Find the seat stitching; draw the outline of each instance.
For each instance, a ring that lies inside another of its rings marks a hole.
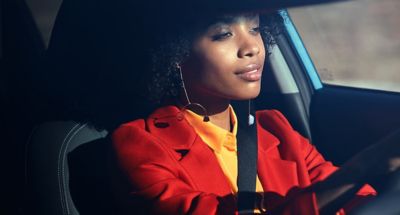
[[[65,152],[70,141],[82,127],[86,126],[86,124],[82,125],[81,126],[81,127],[77,129],[75,129],[81,125],[77,123],[75,126],[71,128],[64,139],[59,152],[58,161],[58,170],[57,170],[59,181],[58,179],[59,184],[59,188],[61,201],[63,212],[63,214],[70,214],[70,213],[67,202],[66,201],[67,198],[65,194],[64,183],[65,185],[64,178],[64,156]]]

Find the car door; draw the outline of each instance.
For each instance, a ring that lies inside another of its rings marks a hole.
[[[275,38],[278,52],[273,50],[267,62],[271,65],[272,71],[267,75],[265,86],[257,103],[260,109],[265,108],[273,108],[281,110],[289,120],[294,128],[310,140],[325,157],[339,167],[357,153],[378,141],[392,131],[400,128],[400,61],[398,61],[400,54],[400,28],[397,23],[400,14],[397,10],[400,6],[400,2],[393,0],[388,0],[383,3],[379,1],[353,1],[322,6],[305,7],[280,11],[283,21],[283,32]],[[380,194],[378,199],[355,210],[352,214],[398,214],[400,210],[398,203],[400,196],[400,173],[396,172],[390,180],[373,182],[372,184]],[[275,83],[267,80],[275,78]],[[281,55],[282,59],[276,56]]]
[[[288,13],[282,13],[286,19],[286,36],[289,49],[295,52],[297,56],[290,61],[302,69],[292,71],[306,78],[295,80],[301,87],[300,93],[305,95],[303,101],[308,110],[308,123],[313,142],[322,154],[337,165],[341,165],[358,152],[379,140],[393,130],[400,128],[400,64],[398,60],[400,55],[400,28],[397,23],[400,17],[400,2],[393,0],[382,1],[355,1],[333,4],[328,6],[308,7],[296,9],[290,9]],[[377,200],[365,205],[353,212],[355,214],[398,214],[400,210],[398,203],[400,199],[400,173],[396,173],[387,181],[378,180],[372,184],[380,194]]]
[[[291,45],[297,53],[304,73],[308,78],[308,82],[300,82],[300,85],[312,85],[304,88],[303,94],[309,94],[310,100],[309,113],[310,125],[313,141],[327,157],[339,164],[343,163],[358,151],[377,141],[384,135],[400,126],[400,65],[398,61],[400,54],[400,40],[398,36],[400,29],[394,20],[400,17],[400,13],[392,8],[400,5],[399,1],[386,1],[385,5],[378,1],[360,2],[354,1],[327,6],[310,7],[290,10],[291,19],[295,24],[304,44],[287,22],[289,39]],[[306,58],[308,52],[314,62]],[[302,51],[301,43],[308,49]]]
[[[358,152],[370,145],[378,141],[393,130],[400,128],[400,64],[398,60],[400,56],[400,28],[396,22],[400,17],[400,2],[393,0],[388,0],[383,3],[379,1],[354,1],[334,4],[326,6],[316,6],[292,9],[280,12],[285,20],[285,36],[279,44],[291,69],[294,78],[299,89],[299,96],[304,107],[301,113],[308,121],[302,125],[309,130],[312,141],[323,155],[337,165],[341,165]],[[380,190],[389,189],[380,183],[374,185]]]

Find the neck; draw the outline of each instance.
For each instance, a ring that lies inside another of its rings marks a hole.
[[[218,113],[215,113],[209,116],[210,117],[210,121],[214,124],[226,130],[230,131],[232,130],[231,125],[230,115],[228,107],[228,105],[224,110]]]

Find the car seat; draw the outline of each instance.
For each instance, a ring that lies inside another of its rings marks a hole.
[[[90,127],[86,124],[77,123],[72,121],[60,121],[56,122],[47,122],[35,128],[28,142],[26,150],[26,182],[29,193],[27,200],[29,214],[55,215],[62,214],[109,214],[111,202],[106,199],[110,196],[107,183],[108,179],[107,160],[107,130],[99,131]]]

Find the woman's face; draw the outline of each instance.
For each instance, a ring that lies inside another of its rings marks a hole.
[[[188,60],[182,66],[184,81],[190,97],[201,99],[202,98],[209,98],[235,100],[243,100],[257,97],[260,91],[261,79],[265,57],[265,48],[259,30],[259,19],[258,15],[239,15],[241,16],[230,17],[225,20],[220,21],[212,25],[203,33],[198,36],[194,41],[191,53]]]

